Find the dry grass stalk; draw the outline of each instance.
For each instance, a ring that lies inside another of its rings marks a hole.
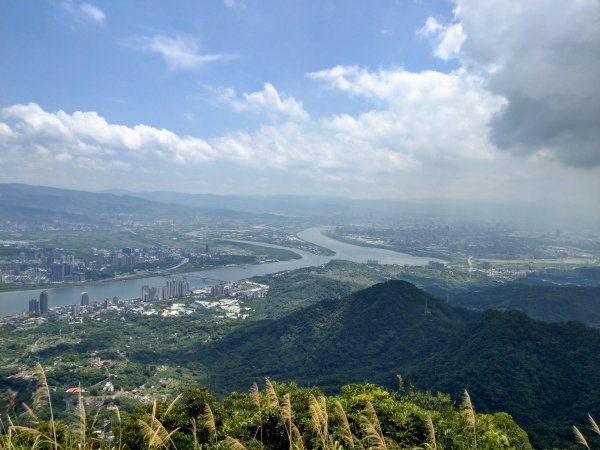
[[[208,403],[204,406],[204,424],[203,422],[204,428],[209,432],[209,438],[214,440],[216,442],[217,438],[217,434],[216,423],[213,413]]]
[[[156,416],[157,406],[156,399],[153,404],[152,413],[150,419],[150,424],[138,419],[138,423],[142,429],[145,438],[148,442],[148,446],[149,450],[153,450],[161,447],[163,448],[167,448],[170,441],[172,444],[171,437],[172,435],[179,430],[179,427],[169,433]]]
[[[288,438],[289,442],[290,449],[293,449],[292,415],[291,400],[290,393],[286,393],[283,398],[283,402],[281,406],[281,414],[284,424]]]
[[[155,428],[143,421],[139,419],[138,423],[141,428],[145,438],[148,443],[148,449],[153,450],[162,447],[166,447],[166,443],[164,438],[161,434],[159,428]]]
[[[588,418],[592,429],[596,434],[600,435],[600,428],[593,418],[590,414],[588,414]]]
[[[12,431],[24,433],[34,435],[39,435],[43,434],[39,430],[32,428],[24,426],[15,425],[11,425],[10,428]]]
[[[175,405],[180,399],[182,396],[182,394],[179,394],[169,405],[163,415],[163,419],[171,412]]]
[[[58,450],[58,446],[56,430],[50,393],[45,372],[43,368],[40,363],[37,363],[35,370],[38,382],[41,386],[36,393],[35,397],[39,397],[38,396],[38,391],[40,391],[38,405],[41,400],[41,392],[47,398],[49,407],[50,415],[49,427],[51,428],[52,432],[52,437],[53,439],[52,444],[55,450]],[[34,399],[34,405],[35,403],[35,398]]]
[[[116,405],[107,409],[115,412],[116,417],[119,424],[119,437],[117,450],[121,450],[122,448],[122,422],[119,408]]]
[[[253,404],[257,409],[259,416],[259,430],[260,436],[261,450],[264,446],[263,435],[262,412],[261,404],[260,399],[260,392],[257,384],[254,382],[250,390],[250,396]]]
[[[370,445],[370,448],[374,450],[387,450],[387,447],[375,409],[370,402],[367,402],[366,407],[366,414],[361,419],[361,428]]]
[[[476,419],[475,411],[471,401],[469,393],[465,389],[463,397],[463,415],[465,418],[468,427],[472,429],[473,435],[473,448],[477,449]]]
[[[201,447],[198,441],[197,430],[197,424],[196,420],[193,416],[191,419],[191,430],[193,438],[193,450],[199,450],[202,448]]]
[[[428,416],[427,421],[427,425],[429,433],[427,442],[431,449],[436,450],[437,450],[437,445],[435,433],[435,430],[431,416]]]
[[[31,449],[36,449],[41,442],[44,437],[45,441],[53,445],[54,444],[51,439],[43,435],[43,433],[36,429],[28,427],[14,425],[9,416],[9,434],[7,438],[7,444],[4,448],[12,450],[17,448],[12,441],[13,434],[17,433],[21,433],[28,434],[33,437],[34,441],[30,448]]]
[[[28,414],[34,422],[38,422],[39,420],[33,409],[28,406],[27,404],[23,403],[22,404],[22,405]]]
[[[299,431],[295,424],[292,423],[292,436],[295,443],[294,446],[296,450],[304,450],[304,448],[302,436]]]
[[[75,414],[77,418],[78,422],[78,432],[81,443],[85,450],[86,444],[86,432],[87,428],[86,419],[86,413],[81,390],[81,386],[79,383],[77,392],[78,398],[77,406],[75,410]]]
[[[584,436],[576,426],[573,426],[573,430],[576,438],[577,443],[579,443],[583,445],[589,450],[590,448],[588,443],[585,437]]]
[[[313,394],[310,394],[309,399],[309,408],[313,430],[313,431],[321,440],[323,448],[326,447],[329,440],[328,417],[326,406],[326,400],[324,396],[320,396],[318,400]]]
[[[278,408],[279,406],[279,400],[276,392],[272,384],[268,378],[265,378],[265,391],[269,400],[269,406],[272,408]]]
[[[7,410],[12,410],[14,414],[16,406],[15,394],[9,387],[6,392]]]
[[[21,426],[15,426],[9,418],[10,423],[9,430],[9,434],[7,440],[7,444],[5,448],[11,450],[17,448],[12,441],[13,434],[20,432],[31,435],[34,439],[34,441],[30,448],[35,450],[44,436],[41,432],[35,429],[27,427]],[[47,438],[47,442],[51,443],[51,441]]]
[[[258,386],[256,382],[254,382],[251,387],[250,391],[250,395],[253,405],[257,407],[259,411],[261,406],[260,401],[260,392]]]
[[[338,400],[335,400],[335,411],[337,416],[341,423],[341,435],[342,439],[347,445],[351,449],[355,449],[356,438],[351,431],[350,425],[346,414],[341,404]]]
[[[247,450],[245,446],[238,440],[232,437],[228,436],[225,439],[225,440],[231,450]]]

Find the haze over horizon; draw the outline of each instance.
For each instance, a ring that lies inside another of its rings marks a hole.
[[[600,69],[600,4],[594,0],[559,3],[544,1],[458,1],[301,2],[230,0],[210,2],[181,1],[176,9],[160,3],[64,0],[60,2],[6,1],[0,3],[0,79],[0,182],[15,182],[94,191],[121,189],[136,191],[170,190],[190,193],[323,195],[417,201],[448,200],[544,204],[570,208],[592,216],[600,212],[600,88],[596,80]]]

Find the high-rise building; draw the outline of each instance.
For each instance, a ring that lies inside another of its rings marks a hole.
[[[32,298],[29,302],[29,313],[32,314],[39,314],[40,310],[40,303],[38,299]]]
[[[87,292],[82,292],[81,295],[81,300],[80,305],[83,306],[88,306],[89,304],[89,294],[88,296]]]
[[[61,263],[56,263],[52,265],[51,274],[51,281],[54,282],[63,282],[64,280],[64,265]]]
[[[73,304],[71,308],[71,313],[72,317],[77,317],[80,315],[81,311],[81,306],[76,304]]]
[[[150,299],[149,295],[150,293],[150,286],[146,285],[145,285],[143,286],[142,287],[142,301],[149,301]]]
[[[45,290],[40,293],[39,303],[40,315],[44,315],[48,314],[49,308],[49,303],[48,294]]]
[[[219,284],[211,287],[211,296],[216,297],[221,296],[225,294],[225,287],[223,284]]]

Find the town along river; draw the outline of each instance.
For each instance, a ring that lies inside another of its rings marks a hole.
[[[291,250],[300,255],[302,259],[244,266],[227,267],[186,273],[173,274],[177,277],[185,277],[192,287],[203,287],[216,284],[220,281],[235,281],[268,274],[324,264],[334,259],[340,259],[363,263],[369,260],[376,260],[381,264],[416,265],[425,265],[433,258],[419,257],[388,250],[351,245],[326,237],[320,233],[325,228],[315,227],[302,231],[298,235],[301,239],[332,250],[337,254],[333,256],[322,256],[291,248],[264,243],[244,241],[253,244]],[[153,276],[137,279],[108,281],[75,286],[51,287],[57,285],[50,285],[45,289],[48,293],[50,307],[79,304],[82,291],[87,292],[91,301],[101,301],[107,298],[131,299],[141,297],[141,286],[164,286],[170,278],[166,276]],[[30,298],[38,298],[42,289],[5,292],[0,293],[0,316],[12,315],[27,310]]]

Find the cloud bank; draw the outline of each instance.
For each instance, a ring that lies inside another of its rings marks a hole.
[[[483,2],[471,0],[456,0],[453,22],[443,25],[431,16],[419,33],[433,38],[434,54],[443,59],[458,58],[465,69],[482,76],[489,91],[506,99],[506,105],[491,120],[490,139],[499,148],[523,156],[537,155],[556,159],[567,165],[581,168],[600,166],[600,85],[598,78],[600,70],[600,3],[596,0],[581,0],[565,2],[494,0]]]

